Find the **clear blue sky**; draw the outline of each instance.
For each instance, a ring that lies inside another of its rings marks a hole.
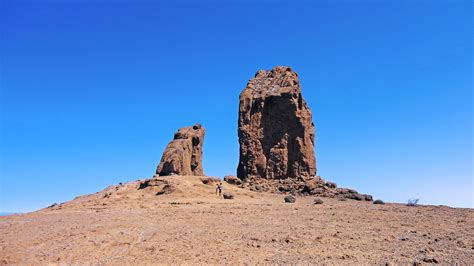
[[[154,172],[166,145],[178,128],[200,122],[207,130],[204,146],[204,170],[207,175],[222,177],[227,174],[235,174],[238,160],[237,118],[239,93],[258,69],[269,69],[277,65],[288,65],[299,73],[305,98],[313,112],[316,129],[316,152],[319,175],[344,187],[350,187],[386,201],[405,202],[410,198],[421,198],[420,203],[473,207],[472,114],[472,5],[470,1],[393,1],[377,4],[373,1],[319,1],[296,4],[282,1],[261,3],[216,1],[171,2],[103,1],[27,1],[3,0],[0,12],[1,48],[1,154],[0,211],[32,211],[50,204],[70,200],[78,195],[96,192],[111,184],[150,177]]]

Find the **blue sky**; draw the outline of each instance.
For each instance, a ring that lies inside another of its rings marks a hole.
[[[258,69],[269,69],[277,65],[288,65],[299,73],[304,96],[312,111],[316,129],[316,150],[318,174],[342,187],[350,187],[386,201],[403,202],[410,198],[420,198],[420,203],[473,208],[472,114],[472,4],[468,1],[324,1],[293,3],[281,1],[245,2],[194,1],[174,3],[170,1],[22,1],[4,0],[0,9],[1,40],[0,211],[11,212],[32,211],[56,202],[71,200],[75,196],[98,191],[111,184],[150,177],[154,172],[166,145],[178,128],[200,122],[207,130],[204,146],[204,170],[207,175],[216,176],[235,174],[238,161],[237,118],[239,93]]]

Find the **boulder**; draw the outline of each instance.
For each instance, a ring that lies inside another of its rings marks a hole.
[[[157,168],[156,174],[160,176],[181,175],[190,175],[203,176],[204,174],[202,164],[202,148],[205,132],[205,130],[199,123],[191,127],[185,127],[180,129],[174,134],[174,138],[167,146],[162,156],[160,163]]]
[[[237,185],[241,185],[242,183],[242,181],[238,178],[236,176],[230,175],[228,175],[224,177],[224,181],[225,181],[230,184]]]
[[[318,198],[316,198],[313,203],[316,204],[323,204],[323,200]]]
[[[203,184],[207,185],[211,185],[213,184],[221,181],[222,180],[216,177],[212,177],[206,176],[205,177],[201,177],[200,179]]]
[[[290,195],[284,197],[284,201],[287,203],[295,203],[296,199],[294,196]]]
[[[378,199],[374,201],[373,204],[384,205],[385,204],[384,201],[383,201],[379,199]]]
[[[371,195],[365,194],[361,194],[363,197],[365,201],[373,201],[373,197]]]
[[[275,179],[298,178],[304,177],[308,178],[316,176],[316,162],[314,150],[314,143],[315,129],[312,119],[312,114],[303,97],[298,76],[290,67],[278,66],[269,71],[259,70],[254,78],[249,81],[245,89],[241,92],[240,97],[238,127],[238,134],[240,146],[240,155],[237,176],[242,180],[246,181],[250,179]]]
[[[234,199],[234,195],[228,192],[224,192],[226,193],[223,193],[223,198],[226,199]]]
[[[312,179],[308,179],[305,183],[304,187],[302,191],[302,192],[307,194],[311,194],[315,193],[318,189],[320,184],[317,179],[313,178]]]

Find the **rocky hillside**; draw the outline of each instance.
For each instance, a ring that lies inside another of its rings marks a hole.
[[[294,196],[294,203],[285,203],[284,195],[264,192],[256,192],[223,182],[223,192],[232,194],[234,199],[226,199],[215,194],[216,179],[202,176],[171,176],[136,181],[116,185],[94,194],[78,197],[72,201],[56,205],[28,214],[0,217],[0,265],[19,264],[103,264],[107,265],[172,263],[237,264],[275,263],[282,264],[423,264],[427,263],[462,264],[474,263],[474,211],[470,209],[458,209],[440,206],[409,206],[388,203],[381,205],[366,201]]]

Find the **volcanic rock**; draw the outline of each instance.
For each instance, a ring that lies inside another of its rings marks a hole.
[[[199,179],[201,180],[203,184],[209,185],[213,185],[212,184],[222,181],[219,178],[215,177],[204,176]]]
[[[284,197],[284,201],[287,203],[295,203],[296,199],[294,196],[290,195]]]
[[[152,189],[155,193],[155,195],[159,195],[172,193],[174,189],[172,185],[168,180],[157,177],[154,178],[148,179],[147,179],[139,183],[138,188],[139,190],[146,189]],[[109,194],[105,194],[109,196],[111,195]]]
[[[228,192],[224,192],[226,193],[223,193],[223,198],[226,199],[234,199],[234,195]]]
[[[236,176],[230,175],[228,175],[224,177],[224,181],[225,181],[230,184],[239,185],[243,184],[242,183],[242,181],[238,178]]]
[[[202,164],[202,147],[205,133],[205,129],[199,123],[191,127],[185,127],[180,129],[174,134],[174,138],[167,146],[162,156],[161,161],[157,168],[156,173],[161,176],[178,175],[190,175],[203,176],[204,174]]]
[[[312,114],[302,95],[298,75],[288,67],[278,66],[269,71],[259,70],[254,78],[249,81],[245,89],[241,92],[240,97],[238,132],[240,147],[240,155],[237,176],[244,181],[251,179],[265,179],[270,180],[292,178],[307,178],[316,176],[316,162],[314,150],[314,143],[315,129],[312,120]]]
[[[314,199],[314,202],[313,203],[317,205],[319,204],[323,204],[324,203],[322,199],[318,198]]]

